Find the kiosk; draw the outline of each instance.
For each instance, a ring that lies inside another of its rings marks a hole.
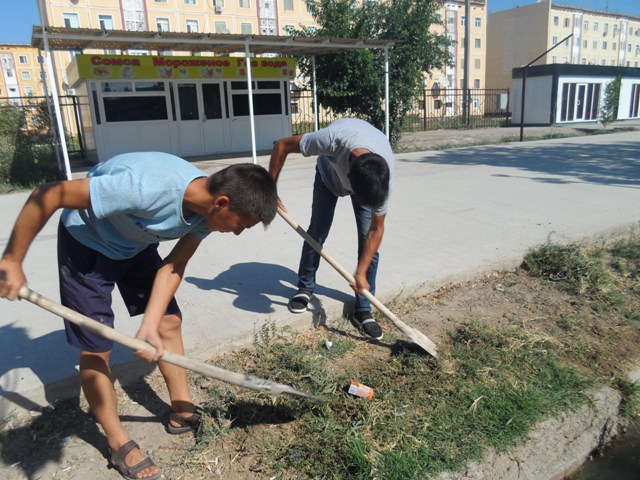
[[[177,56],[148,55],[142,56],[81,54],[75,56],[66,71],[69,84],[81,98],[81,115],[88,158],[93,161],[103,161],[117,154],[135,151],[163,151],[185,157],[224,153],[252,151],[246,61],[245,57]],[[252,92],[257,150],[268,150],[278,138],[291,135],[291,114],[289,106],[289,82],[295,77],[296,65],[294,58],[274,57],[255,58],[251,59]]]

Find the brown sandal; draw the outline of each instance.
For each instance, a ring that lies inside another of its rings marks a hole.
[[[138,474],[145,469],[150,467],[157,466],[152,459],[148,456],[136,465],[132,466],[127,465],[125,459],[129,452],[139,447],[135,441],[131,440],[114,452],[109,448],[109,468],[115,469],[124,478],[128,480],[139,480]],[[160,470],[154,475],[145,478],[145,480],[156,480],[162,478],[162,471]]]
[[[189,417],[183,417],[172,410],[167,416],[166,423],[166,431],[170,434],[176,435],[191,432],[197,432],[199,428],[201,416],[198,412],[194,413]],[[179,425],[178,427],[172,426],[171,421]]]

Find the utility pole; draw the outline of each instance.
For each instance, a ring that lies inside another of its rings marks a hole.
[[[463,89],[463,116],[465,124],[468,125],[470,117],[469,110],[469,79],[470,51],[469,47],[470,41],[470,24],[471,20],[470,15],[470,0],[466,0],[465,5],[465,31],[464,54],[464,66]]]

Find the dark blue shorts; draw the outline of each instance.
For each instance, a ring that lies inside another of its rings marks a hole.
[[[124,260],[113,260],[84,245],[71,236],[61,222],[58,229],[58,260],[61,303],[66,306],[105,325],[114,326],[114,315],[111,307],[113,288],[117,285],[128,311],[131,316],[142,314],[146,307],[156,273],[162,261],[157,251],[157,244],[151,245],[133,258]],[[68,343],[84,351],[97,353],[108,352],[113,348],[113,342],[65,320],[65,327]],[[167,307],[167,314],[176,314],[181,312],[174,297]]]

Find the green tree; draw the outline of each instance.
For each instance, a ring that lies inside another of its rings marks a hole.
[[[443,34],[434,33],[430,27],[440,21],[436,14],[441,3],[429,0],[308,0],[308,7],[319,27],[317,30],[303,29],[295,33],[300,35],[336,38],[391,40],[396,42],[389,52],[389,68],[390,126],[392,143],[399,138],[402,120],[423,88],[423,73],[442,68],[449,60],[448,47],[451,41]],[[384,131],[384,52],[380,49],[368,49],[316,57],[316,78],[319,103],[339,114],[354,116],[365,119]],[[307,78],[311,78],[311,59],[302,59],[300,63],[301,70]]]
[[[619,76],[607,84],[605,91],[602,107],[600,113],[600,120],[604,129],[610,123],[616,120],[618,115],[619,98],[622,80],[620,76]]]

